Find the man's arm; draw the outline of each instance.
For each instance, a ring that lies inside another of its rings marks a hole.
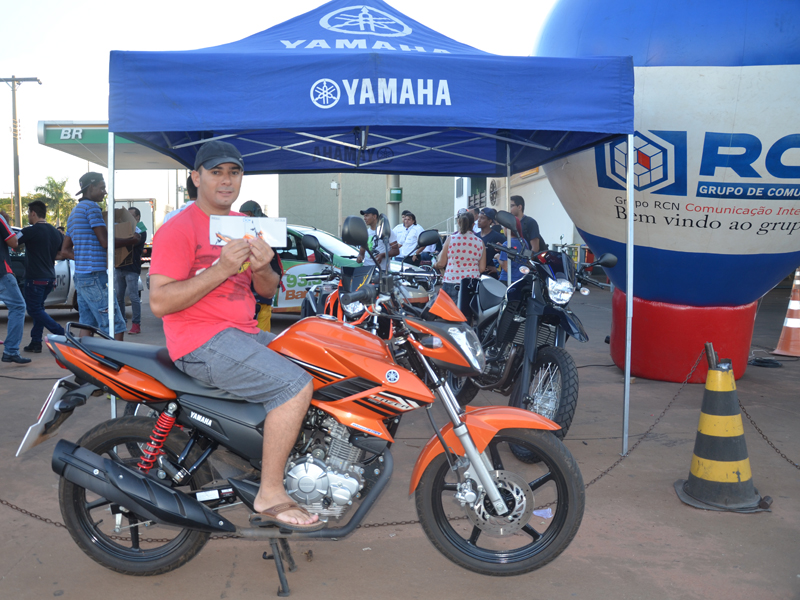
[[[92,228],[100,244],[105,250],[108,246],[107,226],[97,226]],[[130,237],[126,238],[115,238],[115,243],[114,247],[117,248],[133,245],[139,242],[140,238],[139,234],[135,233]]]
[[[242,239],[232,241],[223,247],[219,261],[203,271],[198,275],[182,281],[176,280],[164,275],[154,274],[150,275],[150,306],[154,315],[159,318],[185,309],[194,304],[233,275],[237,273],[250,254],[250,246],[247,240]]]
[[[68,235],[64,235],[61,249],[57,256],[57,259],[70,259],[74,260],[74,256],[73,243],[71,237]]]

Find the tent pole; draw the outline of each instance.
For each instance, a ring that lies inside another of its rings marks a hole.
[[[507,152],[506,153],[506,176],[505,180],[506,194],[506,210],[510,211],[510,184],[511,174],[510,145],[508,142],[506,145]],[[508,284],[512,281],[511,272],[511,261],[510,259],[506,261],[507,279]],[[506,231],[507,244],[508,248],[512,247],[511,242],[512,236],[510,230]]]
[[[115,333],[114,328],[115,306],[114,272],[115,260],[115,232],[114,228],[115,208],[115,136],[113,132],[109,131],[108,144],[108,166],[107,209],[108,221],[107,226],[108,302],[108,334],[113,340]],[[116,418],[116,399],[115,395],[110,395],[111,419]]]
[[[622,456],[627,455],[628,449],[631,367],[631,345],[632,335],[633,301],[634,230],[635,206],[633,168],[635,156],[634,145],[634,135],[630,133],[628,137],[627,176],[627,208],[628,206],[626,257],[626,332],[625,365],[624,400],[623,415]]]

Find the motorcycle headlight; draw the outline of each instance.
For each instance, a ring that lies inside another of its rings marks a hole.
[[[449,327],[448,332],[452,338],[469,360],[471,365],[476,371],[483,372],[486,363],[486,359],[478,337],[473,330],[465,326],[464,328],[454,327]]]
[[[548,292],[551,299],[555,304],[566,305],[570,300],[575,290],[574,286],[568,279],[548,279]]]
[[[343,310],[350,319],[355,318],[359,316],[364,312],[365,308],[364,304],[360,302],[354,302],[349,304],[343,304],[342,307]]]

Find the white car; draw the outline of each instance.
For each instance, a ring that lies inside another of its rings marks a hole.
[[[73,277],[75,270],[75,264],[73,260],[56,260],[55,265],[55,286],[53,290],[48,296],[45,302],[45,308],[67,308],[78,309],[76,292]],[[11,266],[20,288],[24,295],[24,276],[27,263],[24,244],[17,250],[8,248]],[[141,276],[138,282],[138,288],[141,295],[142,289]],[[11,227],[16,234],[21,228]],[[5,304],[0,300],[0,308],[5,308]],[[130,305],[130,300],[126,296],[126,304]]]

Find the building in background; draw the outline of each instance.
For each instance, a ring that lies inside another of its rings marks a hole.
[[[341,216],[359,215],[359,211],[369,207],[374,207],[388,216],[387,203],[387,175],[354,173],[338,174],[322,174],[296,174],[279,176],[279,216],[287,219],[289,224],[312,226],[339,235],[340,231],[339,216],[339,204],[341,201]],[[453,177],[411,176],[401,175],[402,201],[399,207],[400,211],[409,210],[415,214],[418,223],[426,229],[437,229],[443,232],[448,231],[448,218],[452,224],[453,210]]]

